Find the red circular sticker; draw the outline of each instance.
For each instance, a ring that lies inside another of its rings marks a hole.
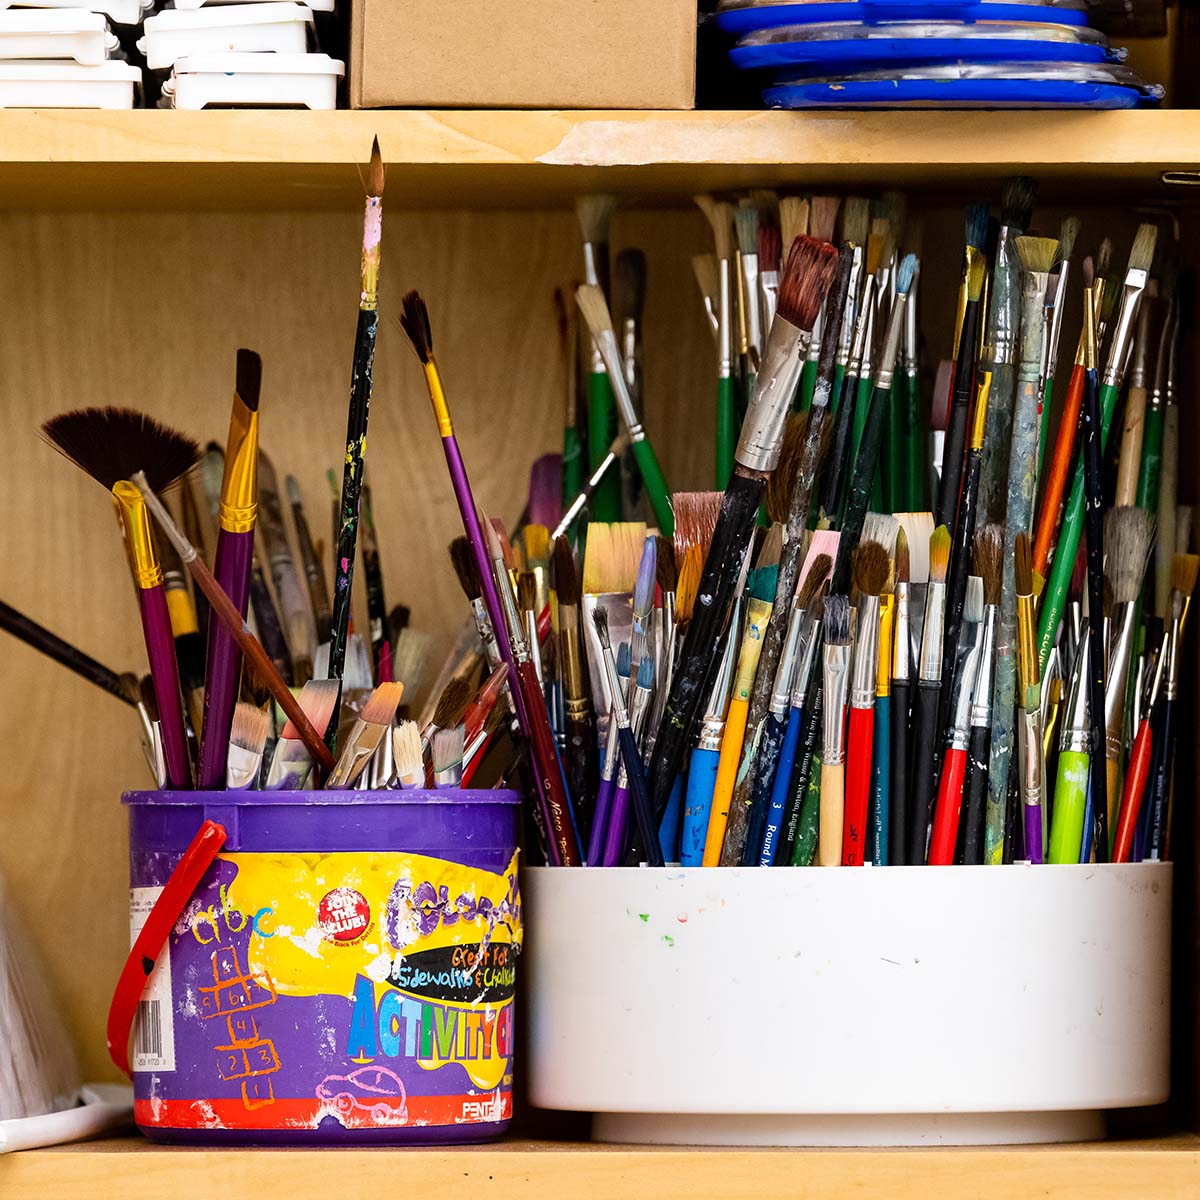
[[[367,932],[370,922],[370,907],[364,896],[353,888],[339,887],[327,893],[319,903],[318,918],[323,934],[327,940],[343,943],[356,941]]]

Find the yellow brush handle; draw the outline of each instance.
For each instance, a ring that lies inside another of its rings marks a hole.
[[[729,808],[735,785],[748,716],[748,701],[734,697],[730,704],[723,735],[702,863],[706,867],[719,865],[729,812]]]
[[[820,866],[840,866],[842,862],[842,847],[844,816],[844,762],[831,766],[827,764],[822,764],[820,795],[818,862]]]
[[[1115,826],[1119,796],[1119,784],[1120,762],[1109,758],[1106,762],[1106,781],[1107,799],[1108,831],[1110,847],[1115,835]]]
[[[1145,387],[1130,386],[1127,392],[1125,415],[1120,451],[1114,504],[1120,506],[1128,506],[1136,503],[1138,481],[1141,464],[1147,394]]]

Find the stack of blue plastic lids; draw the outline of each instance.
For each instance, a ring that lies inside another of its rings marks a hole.
[[[736,68],[755,73],[762,83],[764,101],[771,107],[1062,108],[1129,108],[1158,104],[1164,88],[1146,83],[1125,65],[1126,49],[1112,46],[1101,32],[1089,27],[1085,0],[721,0],[716,17],[721,30],[738,38],[729,55]]]

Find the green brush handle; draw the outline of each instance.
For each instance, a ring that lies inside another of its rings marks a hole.
[[[644,438],[633,443],[632,450],[643,480],[661,534],[666,537],[673,537],[674,529],[674,520],[668,487],[652,446],[648,439]]]
[[[1089,758],[1088,753],[1064,750],[1059,753],[1047,862],[1051,864],[1077,864],[1080,860],[1083,837]]]
[[[806,412],[811,408],[818,371],[818,362],[807,359],[803,366],[797,391],[797,398],[794,410],[800,412]]]
[[[604,459],[616,432],[617,419],[613,392],[606,373],[602,370],[588,375],[588,445],[590,470],[594,471]],[[595,489],[590,506],[591,519],[604,523],[620,522],[621,516],[620,471],[612,470],[607,473]]]
[[[905,492],[903,505],[899,511],[925,511],[927,505],[929,474],[928,422],[925,415],[918,375],[900,371],[897,381],[904,384],[904,403],[902,407],[904,464],[901,475]]]
[[[1043,390],[1037,458],[1037,476],[1035,488],[1035,495],[1040,494],[1041,485],[1049,434],[1049,430],[1053,389],[1053,375],[1046,377]]]
[[[905,459],[905,416],[904,407],[907,402],[910,378],[905,371],[901,370],[896,373],[887,414],[885,449],[880,465],[884,489],[885,511],[891,513],[905,510],[904,501],[908,498],[904,481]]]
[[[832,375],[832,381],[830,411],[832,415],[836,415],[843,395],[844,382],[846,374],[846,366],[835,364]]]
[[[1082,532],[1085,500],[1082,456],[1077,462],[1050,573],[1042,593],[1038,624],[1039,671],[1043,676],[1057,635]],[[1107,383],[1100,388],[1101,424],[1101,454],[1107,443],[1118,394],[1117,388]]]
[[[870,408],[874,385],[869,374],[859,377],[852,430],[851,451],[851,462],[857,462],[860,447]],[[890,402],[888,408],[890,413],[891,406]]]
[[[719,377],[717,383],[716,444],[716,490],[723,491],[727,486],[734,467],[734,456],[737,440],[734,386],[732,377]]]
[[[1142,455],[1137,490],[1136,502],[1138,506],[1153,512],[1157,511],[1162,454],[1164,412],[1161,405],[1148,406],[1145,414]]]
[[[564,426],[563,441],[562,476],[564,504],[569,504],[582,490],[584,482],[584,469],[582,441],[578,428],[574,425]]]

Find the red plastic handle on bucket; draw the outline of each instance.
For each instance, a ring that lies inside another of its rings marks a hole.
[[[225,843],[227,835],[225,828],[217,822],[206,819],[171,874],[133,945],[120,975],[109,1009],[107,1025],[107,1047],[112,1061],[127,1075],[131,1075],[128,1050],[132,1026],[146,982],[171,931],[201,880]]]

